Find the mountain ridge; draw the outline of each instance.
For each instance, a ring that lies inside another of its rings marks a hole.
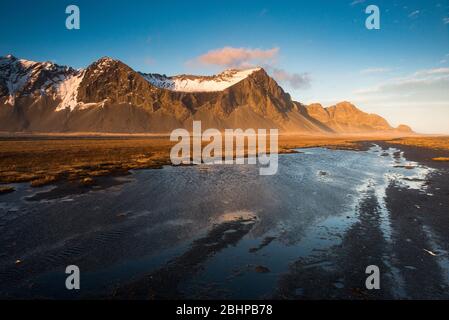
[[[99,132],[122,133],[165,133],[177,128],[191,128],[192,121],[201,120],[204,128],[224,129],[229,128],[277,128],[281,131],[314,134],[377,132],[412,132],[404,124],[398,129],[393,128],[381,116],[366,114],[347,101],[324,109],[320,104],[307,106],[293,100],[262,67],[243,70],[230,69],[213,76],[182,75],[169,77],[162,75],[137,72],[123,62],[107,57],[100,58],[84,69],[77,70],[50,62],[35,62],[8,56],[0,58],[0,131],[51,132]]]

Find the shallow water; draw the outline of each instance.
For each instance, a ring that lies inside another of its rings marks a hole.
[[[260,176],[257,167],[252,165],[222,165],[178,167],[167,166],[160,170],[142,170],[124,178],[126,183],[87,193],[37,201],[28,201],[37,192],[51,191],[52,187],[33,189],[24,184],[16,185],[17,191],[0,197],[0,283],[0,297],[47,297],[51,298],[104,297],[111,296],[115,288],[140,278],[164,266],[170,260],[188,251],[194,240],[203,238],[216,225],[241,218],[257,217],[257,221],[238,243],[216,252],[203,261],[199,270],[183,280],[178,289],[182,296],[192,298],[269,298],[276,292],[280,277],[288,271],[291,263],[303,258],[315,257],[340,243],[346,231],[360,219],[357,213],[362,199],[373,193],[377,198],[381,221],[380,226],[384,240],[391,243],[391,220],[384,198],[387,187],[393,181],[402,185],[426,193],[425,178],[433,170],[408,161],[395,149],[384,150],[376,146],[365,152],[331,150],[320,148],[298,149],[302,153],[279,155],[279,172],[273,176]],[[81,270],[81,291],[69,291],[65,289],[65,266],[76,264]],[[392,279],[397,289],[397,295],[401,297],[401,275],[392,268]],[[317,261],[324,268],[333,268],[333,261]],[[393,253],[385,257],[384,263],[388,265],[394,257]],[[256,272],[257,266],[266,268],[268,272]],[[333,285],[338,288],[343,285],[337,281]]]

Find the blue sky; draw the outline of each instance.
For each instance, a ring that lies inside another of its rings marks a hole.
[[[265,51],[276,50],[269,61],[249,61],[262,64],[278,78],[284,88],[295,99],[306,103],[319,102],[326,106],[341,100],[350,100],[364,110],[381,114],[393,124],[408,123],[421,132],[449,132],[449,22],[449,0],[367,1],[357,0],[279,1],[212,1],[117,1],[48,0],[44,1],[2,1],[0,25],[0,54],[5,55],[10,53],[18,57],[38,61],[47,60],[80,68],[103,56],[117,58],[139,71],[164,73],[169,75],[183,73],[212,74],[229,66],[200,63],[198,59],[212,50],[220,50],[226,47]],[[70,4],[77,4],[81,12],[81,30],[67,30],[65,26],[65,7]],[[365,29],[365,9],[370,3],[380,7],[381,30]],[[305,81],[294,84],[291,80],[296,76]]]

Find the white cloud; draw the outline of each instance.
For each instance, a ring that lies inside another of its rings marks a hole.
[[[446,64],[448,62],[449,58],[449,54],[445,54],[439,62],[441,64]]]
[[[369,95],[383,99],[390,99],[392,98],[406,101],[412,99],[415,101],[444,101],[449,103],[449,80],[449,68],[439,68],[419,71],[408,77],[398,78],[392,79],[375,87],[357,90],[354,94],[359,95]]]
[[[349,5],[353,6],[364,3],[366,1],[364,0],[355,0]]]
[[[379,68],[370,68],[364,69],[359,72],[362,74],[377,74],[386,73],[392,70],[388,68],[377,67]]]
[[[449,75],[449,68],[435,68],[431,69],[422,70],[415,72],[413,76],[415,77],[419,77],[433,75]]]
[[[445,24],[449,24],[449,17],[445,17],[444,19],[443,17],[443,23]]]
[[[420,12],[419,10],[416,10],[414,11],[407,16],[410,18],[417,18]]]

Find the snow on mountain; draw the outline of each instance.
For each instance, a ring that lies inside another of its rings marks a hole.
[[[60,111],[69,108],[72,112],[78,104],[77,98],[79,86],[85,74],[85,70],[81,70],[76,74],[68,77],[59,83],[56,88],[57,90],[57,94],[60,98],[63,101],[57,106],[56,111]]]
[[[174,91],[189,92],[211,92],[222,91],[245,79],[254,72],[260,70],[260,68],[251,68],[253,69],[239,70],[234,69],[226,70],[218,75],[210,76],[198,76],[184,75],[169,77],[158,74],[141,74],[148,82],[157,87]]]
[[[382,117],[362,112],[346,101],[324,109],[321,105],[305,106],[295,101],[261,68],[242,70],[231,69],[212,76],[183,75],[168,77],[164,75],[138,73],[120,61],[105,57],[94,62],[85,69],[77,70],[50,62],[36,62],[8,56],[0,57],[0,127],[3,131],[70,132],[124,132],[128,133],[149,132],[165,133],[180,127],[190,128],[193,119],[202,119],[205,128],[276,128],[292,132],[322,133],[401,132],[411,132],[410,128],[403,126],[395,130]],[[91,108],[93,112],[79,112]],[[204,95],[193,92],[211,92]]]
[[[0,84],[6,86],[7,103],[14,106],[16,95],[21,94],[28,95],[37,90],[43,95],[56,95],[61,101],[56,110],[59,111],[68,108],[73,111],[77,104],[77,93],[79,85],[83,78],[85,71],[81,69],[77,71],[69,67],[62,66],[49,62],[36,62],[22,59],[18,59],[11,55],[8,55],[4,57],[0,57]]]
[[[13,103],[15,93],[22,89],[28,82],[31,75],[29,71],[35,63],[35,62],[23,60],[19,60],[11,55],[7,55],[6,57],[0,57],[0,81],[2,85],[6,88],[6,94],[10,96],[8,102]]]
[[[73,68],[58,65],[51,62],[36,62],[22,59],[18,59],[11,55],[0,57],[0,96],[7,96],[6,104],[14,105],[16,97],[36,94],[53,96],[61,101],[56,108],[56,112],[67,109],[71,111],[77,108],[83,108],[82,104],[77,99],[79,87],[88,69],[98,76],[108,71],[115,62],[112,58],[105,57],[98,60],[87,69],[74,70]],[[181,75],[169,77],[157,74],[141,74],[147,82],[157,87],[174,91],[189,92],[213,92],[222,91],[245,79],[254,72],[261,68],[253,68],[244,70],[230,69],[216,75],[208,76]]]
[[[8,55],[4,57],[0,57],[0,92],[2,88],[4,93],[8,98],[7,103],[13,106],[17,95],[30,95],[37,91],[43,95],[56,93],[60,95],[61,99],[65,98],[68,103],[66,85],[60,85],[78,74],[79,73],[70,67],[60,66],[51,62],[36,62],[22,59],[18,59],[11,55]],[[57,88],[63,88],[61,92]]]

